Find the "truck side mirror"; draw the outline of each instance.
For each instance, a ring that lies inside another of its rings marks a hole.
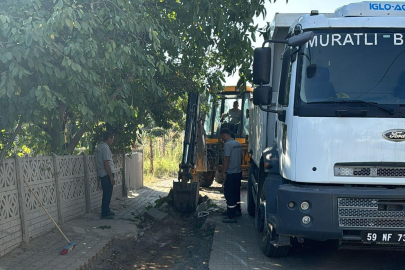
[[[305,32],[301,34],[294,36],[288,39],[287,42],[288,46],[292,47],[296,47],[300,46],[313,39],[314,37],[314,33],[311,31],[307,32]]]
[[[256,48],[254,51],[253,72],[253,83],[257,85],[269,84],[270,80],[271,62],[271,48],[269,47],[263,47],[261,48]]]
[[[263,87],[258,87],[254,89],[253,96],[253,104],[256,105],[270,105],[272,100],[272,87],[268,86],[261,86]]]

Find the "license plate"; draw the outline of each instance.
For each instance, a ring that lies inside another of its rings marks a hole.
[[[401,244],[405,244],[405,233],[383,232],[362,232],[362,241],[366,243],[382,243]]]

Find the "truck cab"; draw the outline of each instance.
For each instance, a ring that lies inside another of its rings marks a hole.
[[[256,228],[263,233],[262,250],[268,256],[285,256],[293,240],[301,243],[307,239],[368,244],[404,244],[405,218],[405,88],[405,8],[404,2],[362,2],[347,5],[330,14],[320,14],[315,11],[310,14],[277,14],[273,24],[272,39],[264,42],[263,47],[255,50],[254,69],[254,89],[250,121],[250,142],[251,162],[248,186],[248,212],[255,217]]]

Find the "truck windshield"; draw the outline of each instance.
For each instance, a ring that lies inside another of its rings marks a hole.
[[[301,77],[299,87],[300,104],[321,103],[346,103],[367,103],[393,105],[405,104],[405,30],[371,30],[363,29],[335,31],[315,31],[315,36],[301,51]]]

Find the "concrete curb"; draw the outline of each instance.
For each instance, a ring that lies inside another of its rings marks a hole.
[[[113,239],[113,237],[110,238],[110,239],[101,249],[96,252],[96,254],[89,259],[88,260],[88,261],[83,263],[77,270],[85,270],[98,258],[104,253],[106,248],[109,247]]]

